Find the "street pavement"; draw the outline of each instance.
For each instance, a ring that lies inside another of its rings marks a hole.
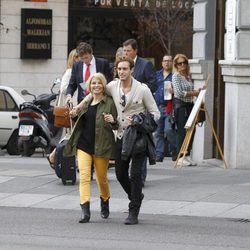
[[[148,215],[186,216],[199,217],[230,218],[247,222],[250,220],[250,170],[236,169],[224,169],[222,161],[213,159],[204,161],[193,167],[183,167],[179,169],[174,168],[174,164],[169,158],[165,158],[163,162],[152,166],[148,165],[148,175],[143,192],[145,196],[141,208],[141,214]],[[80,210],[79,203],[78,182],[74,185],[68,185],[64,186],[49,166],[47,160],[38,152],[35,156],[28,158],[17,156],[10,156],[6,154],[0,156],[0,207],[19,207],[26,208]],[[110,168],[108,174],[111,193],[110,205],[111,217],[113,213],[127,213],[128,207],[128,199],[115,177],[114,168]],[[95,180],[92,184],[91,211],[100,211],[100,200]]]

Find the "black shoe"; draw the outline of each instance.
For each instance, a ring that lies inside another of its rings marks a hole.
[[[172,161],[176,161],[178,156],[178,155],[176,152],[172,152]]]
[[[156,162],[163,162],[163,157],[156,156]]]
[[[138,219],[139,209],[132,209],[134,210],[130,210],[129,213],[128,217],[126,218],[124,224],[129,225],[133,225],[138,224]]]
[[[143,179],[142,181],[142,187],[146,186],[145,185],[145,181]]]
[[[101,198],[100,197],[101,201],[101,216],[103,219],[107,219],[108,218],[110,213],[109,208],[109,199],[106,201],[105,201]]]
[[[141,203],[144,198],[144,194],[142,192],[141,197]]]
[[[85,202],[84,204],[80,204],[82,211],[82,217],[79,221],[79,223],[88,223],[90,219],[90,202]]]

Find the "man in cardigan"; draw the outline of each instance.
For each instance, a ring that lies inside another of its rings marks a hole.
[[[148,112],[153,115],[154,120],[158,120],[160,116],[160,113],[153,97],[149,89],[146,85],[139,82],[132,77],[132,70],[135,62],[129,57],[119,57],[116,62],[116,67],[119,79],[110,82],[106,87],[106,92],[113,97],[117,109],[119,126],[117,132],[115,164],[116,170],[116,177],[127,194],[130,201],[129,206],[129,216],[125,219],[125,224],[129,225],[138,224],[138,216],[142,200],[144,196],[142,193],[142,178],[141,180],[142,165],[146,156],[146,148],[145,152],[133,153],[128,160],[122,160],[122,149],[123,135],[126,128],[133,123],[133,115]],[[73,109],[72,114],[75,115],[81,110],[85,102],[88,98],[92,98],[90,94],[89,96]],[[130,178],[129,175],[129,170],[130,159],[131,159]]]
[[[156,73],[153,64],[149,61],[137,55],[138,51],[138,45],[136,40],[134,39],[129,39],[123,42],[123,51],[124,55],[129,57],[133,60],[135,65],[134,66],[132,74],[134,78],[138,81],[147,85],[153,94],[157,89]],[[147,172],[147,157],[146,157],[142,166],[142,179],[143,187],[146,180]]]

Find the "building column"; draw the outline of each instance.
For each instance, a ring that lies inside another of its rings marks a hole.
[[[214,93],[214,66],[215,44],[215,34],[216,12],[216,0],[196,0],[194,7],[194,15],[193,28],[194,32],[193,39],[193,59],[189,60],[190,68],[191,75],[194,82],[195,90],[202,86],[207,78],[208,74],[211,74],[211,80],[209,81],[208,88],[205,98],[205,103],[211,117],[213,117]],[[196,132],[194,141],[193,145],[192,156],[194,160],[199,162],[205,159],[212,158],[213,141],[211,128],[209,126],[207,122],[201,127],[196,126]]]
[[[250,168],[249,160],[250,162],[250,145],[249,141],[250,135],[250,131],[249,127],[250,121],[249,103],[250,93],[250,50],[249,46],[250,36],[250,16],[247,10],[250,8],[250,0],[227,0],[226,5],[226,24],[225,47],[225,59],[219,62],[222,68],[222,73],[225,84],[225,115],[224,138],[224,150],[225,158],[231,168]]]
[[[232,60],[234,61],[225,60],[220,62],[222,69],[222,73],[225,83],[225,110],[224,153],[225,158],[230,168],[246,168],[250,169],[250,141],[250,131],[249,127],[250,123],[249,101],[250,95],[250,61]]]

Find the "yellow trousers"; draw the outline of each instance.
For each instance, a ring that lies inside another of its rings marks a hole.
[[[107,174],[109,159],[100,157],[96,157],[95,155],[91,155],[83,151],[78,149],[77,151],[77,155],[79,172],[79,185],[80,199],[80,203],[83,204],[88,201],[90,201],[91,189],[91,170],[92,160],[94,163],[96,179],[101,198],[105,201],[109,199],[110,197],[109,182],[108,184]]]

